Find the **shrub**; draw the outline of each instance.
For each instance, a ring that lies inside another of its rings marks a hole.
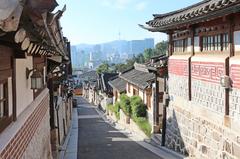
[[[118,102],[116,102],[114,106],[114,111],[115,115],[118,120],[120,119],[120,103]]]
[[[112,104],[108,104],[107,107],[108,112],[109,111],[114,112],[114,106]]]
[[[144,117],[137,117],[133,118],[133,119],[142,131],[149,137],[151,136],[151,131],[152,129],[150,124],[148,120]]]
[[[147,112],[147,108],[144,103],[143,103],[141,98],[138,96],[132,96],[130,100],[132,113],[133,117],[146,117]]]
[[[123,110],[126,115],[130,116],[131,114],[131,112],[130,99],[126,94],[122,94],[120,97],[120,106],[122,110]]]
[[[120,105],[118,102],[114,105],[111,104],[107,105],[107,110],[113,112],[118,120],[120,119],[120,111],[119,113],[120,109]]]

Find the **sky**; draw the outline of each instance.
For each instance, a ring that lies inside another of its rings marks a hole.
[[[167,39],[167,35],[160,33],[152,33],[145,30],[139,27],[138,24],[143,24],[153,18],[152,14],[159,14],[165,13],[179,9],[190,5],[198,2],[201,0],[56,0],[59,4],[55,11],[63,8],[66,3],[67,9],[60,21],[63,29],[63,33],[69,40],[73,45],[78,44],[95,44],[107,42],[115,40],[131,40],[149,38],[154,38],[156,43]]]

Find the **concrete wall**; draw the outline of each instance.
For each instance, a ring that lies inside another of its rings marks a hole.
[[[49,100],[48,91],[49,90],[45,89],[23,112],[19,115],[17,120],[10,125],[0,135],[0,158],[9,159],[17,158],[36,159],[51,159],[50,138],[49,112]]]
[[[28,56],[24,59],[16,59],[16,96],[17,96],[16,99],[17,106],[16,104],[17,110],[17,116],[19,116],[28,106],[33,100],[33,90],[31,90],[31,81],[30,77],[28,80],[26,77],[26,68],[32,69],[33,68],[33,64],[32,57],[30,56]],[[24,99],[23,97],[24,94]],[[31,74],[30,75],[31,77]]]

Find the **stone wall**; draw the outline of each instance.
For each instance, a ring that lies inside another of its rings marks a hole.
[[[234,88],[230,91],[230,113],[229,111],[230,116],[234,118],[235,119],[240,120],[240,89]]]
[[[54,113],[55,117],[54,120],[55,118],[54,124],[55,122],[56,129],[51,130],[51,142],[52,146],[53,156],[55,158],[58,152],[58,146],[63,144],[65,140],[66,135],[68,134],[71,123],[72,105],[72,98],[64,99],[62,97],[58,97],[57,107],[55,107]]]
[[[235,131],[240,129],[240,125],[236,125],[235,126],[233,122],[230,127],[224,126],[224,118],[213,112],[209,113],[203,108],[196,106],[190,102],[188,104],[182,105],[177,104],[177,102],[171,102],[167,110],[167,118],[166,141],[166,146],[171,149],[177,152],[181,153],[190,157],[202,159],[207,158],[211,159],[216,158],[233,158],[235,159],[240,158],[240,135],[238,131]]]
[[[194,104],[195,105],[199,105],[207,108],[213,111],[215,111],[223,115],[225,114],[224,97],[225,99],[225,89],[219,84],[212,83],[194,79],[192,81],[192,101]]]
[[[169,74],[169,83],[172,83],[170,84],[169,85],[169,93],[171,96],[171,98],[174,98],[174,96],[183,97],[184,99],[188,99],[189,98],[188,81],[188,77],[184,76],[181,76],[173,74]]]

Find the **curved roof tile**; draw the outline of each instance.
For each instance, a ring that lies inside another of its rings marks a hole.
[[[161,29],[161,27],[165,27],[172,24],[176,25],[179,22],[184,22],[185,20],[189,20],[203,16],[211,13],[212,12],[222,9],[233,6],[240,3],[240,0],[205,0],[201,2],[185,8],[172,12],[164,14],[154,14],[154,19],[146,23],[147,24],[152,27],[157,27],[155,28]]]

